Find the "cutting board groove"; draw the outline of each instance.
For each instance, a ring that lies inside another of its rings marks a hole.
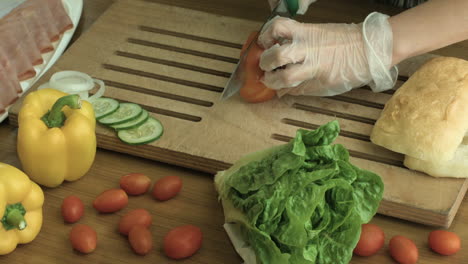
[[[351,157],[354,157],[383,164],[385,164],[402,168],[406,168],[403,164],[403,157],[399,160],[383,157],[376,156],[368,153],[354,150],[348,150]],[[273,134],[272,137],[274,139],[283,142],[290,142],[293,138],[289,136],[277,134]],[[342,136],[343,136],[341,132],[340,134]],[[338,143],[341,144],[341,142]]]
[[[228,62],[234,64],[238,62],[237,58],[228,57],[209,53],[205,52],[202,52],[194,50],[182,48],[171,46],[155,42],[132,38],[129,38],[128,41],[130,43],[141,45],[149,47],[158,48],[182,53],[212,59]]]
[[[415,58],[400,65],[400,75],[394,89],[378,93],[372,92],[369,87],[362,87],[334,97],[302,97],[286,96],[260,104],[247,104],[237,95],[226,101],[220,101],[220,95],[237,62],[242,44],[250,32],[258,29],[261,23],[135,0],[120,0],[113,5],[68,51],[39,83],[45,82],[54,72],[62,70],[77,70],[89,73],[105,82],[107,87],[105,96],[124,102],[138,103],[164,125],[164,134],[158,141],[142,146],[131,146],[120,142],[113,130],[99,125],[96,130],[99,147],[212,173],[226,169],[243,155],[289,141],[298,128],[313,129],[330,121],[338,120],[342,130],[336,142],[349,149],[350,160],[357,166],[380,174],[386,186],[379,213],[429,225],[449,226],[468,187],[467,180],[435,178],[403,167],[403,155],[372,144],[369,138],[372,128],[385,104],[395,92],[430,55]],[[10,123],[17,124],[17,117],[23,97],[11,108]]]
[[[318,129],[320,125],[314,124],[309,123],[298,120],[296,120],[288,118],[284,118],[280,121],[282,122],[286,124],[287,124],[301,128],[312,130]],[[340,133],[341,136],[348,137],[368,142],[370,142],[370,137],[367,135],[357,133],[349,131],[343,130],[341,130]]]
[[[156,96],[173,100],[192,104],[207,107],[213,106],[213,102],[198,99],[179,95],[174,94],[161,91],[158,91],[138,86],[126,84],[109,80],[102,80],[105,82],[106,86],[110,86],[140,93],[149,95]]]
[[[314,113],[322,114],[330,116],[337,117],[349,120],[351,120],[367,124],[373,125],[376,121],[376,119],[369,118],[343,112],[325,109],[324,108],[316,107],[312,105],[308,105],[296,103],[291,107],[302,110],[307,111]]]
[[[232,48],[241,49],[242,45],[237,43],[229,42],[221,40],[210,38],[202,37],[194,35],[177,32],[163,29],[141,25],[137,28],[140,30],[155,33],[168,35],[186,39],[189,39],[204,42]]]
[[[169,60],[165,60],[152,57],[144,56],[132,53],[120,51],[117,51],[115,54],[119,56],[135,59],[150,62],[168,66],[176,67],[178,68],[190,70],[197,72],[209,74],[222,77],[229,78],[231,74],[227,72],[224,72],[215,70],[182,63],[176,62]]]
[[[140,104],[141,107],[151,113],[159,114],[164,115],[166,116],[180,119],[195,122],[199,122],[203,119],[201,117],[188,114],[184,113],[177,112],[165,109],[155,107],[150,105]],[[129,101],[124,99],[120,99],[123,97],[115,97],[112,99],[117,99],[121,102],[131,103],[134,101]]]
[[[136,75],[143,77],[153,78],[154,79],[184,85],[216,92],[222,92],[223,88],[218,86],[191,81],[171,77],[143,71],[120,66],[111,64],[103,64],[102,66],[106,69],[118,72],[121,72]]]

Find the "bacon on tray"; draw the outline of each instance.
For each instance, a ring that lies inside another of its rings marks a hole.
[[[33,66],[44,63],[42,54],[53,51],[54,49],[53,42],[58,41],[62,33],[69,29],[73,28],[73,24],[64,7],[62,0],[27,0],[15,8],[7,15],[0,19],[0,37],[1,41],[0,48],[0,114],[5,111],[6,107],[17,99],[19,93],[23,93],[20,82],[36,76],[36,71]]]
[[[47,7],[48,5],[54,17],[54,20],[58,29],[61,34],[66,31],[73,28],[73,23],[67,13],[65,9],[61,0],[38,0],[36,1],[43,2],[47,2]]]
[[[36,72],[33,66],[31,57],[26,56],[29,54],[24,51],[25,47],[29,47],[26,49],[35,49],[32,44],[24,41],[19,40],[15,35],[18,31],[12,30],[7,27],[3,28],[0,25],[0,36],[3,36],[2,45],[0,45],[0,64],[6,64],[6,60],[15,70],[16,76],[11,76],[10,79],[17,78],[21,81],[26,80],[35,76]]]
[[[28,28],[27,24],[21,19],[9,19],[5,20],[0,20],[0,35],[4,38],[8,37],[12,39],[8,43],[14,42],[10,45],[14,45],[16,47],[4,47],[9,50],[13,49],[17,49],[17,53],[24,53],[29,59],[32,65],[41,65],[44,61],[36,40],[34,38],[33,33]],[[15,55],[7,53],[6,54],[11,57]]]
[[[20,20],[23,21],[26,28],[32,36],[41,54],[53,51],[54,47],[53,47],[51,39],[57,37],[58,39],[58,31],[55,26],[55,25],[49,22],[36,11],[33,6],[23,7],[22,5],[18,9],[6,16],[2,19],[7,23],[10,21]],[[48,35],[50,30],[50,36]]]
[[[49,0],[30,0],[25,2],[21,5],[11,11],[10,15],[18,16],[17,12],[21,12],[23,10],[34,10],[38,16],[43,27],[46,32],[45,32],[48,36],[49,40],[52,42],[59,40],[61,33],[59,29],[60,22],[56,21],[55,16],[52,12],[53,12],[53,5],[48,4]],[[63,6],[61,0],[53,0],[53,2],[57,2],[59,4]],[[63,14],[68,17],[67,13]]]
[[[6,70],[0,66],[0,89],[1,93],[0,100],[0,114],[1,114],[6,111],[5,110],[7,106],[15,102],[18,98],[18,93],[16,92],[15,85],[16,85],[14,81],[10,80]]]
[[[14,87],[14,90],[18,93],[22,93],[22,88],[20,84],[20,80],[18,79],[16,69],[14,65],[12,65],[11,61],[6,58],[8,57],[4,54],[3,49],[0,48],[0,69],[3,69],[9,78],[9,79]],[[2,91],[1,88],[0,91]]]

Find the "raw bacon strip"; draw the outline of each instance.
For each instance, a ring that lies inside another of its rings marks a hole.
[[[12,14],[20,10],[28,9],[33,10],[36,12],[41,24],[45,30],[48,37],[51,42],[58,41],[60,36],[60,32],[55,23],[53,22],[55,18],[46,0],[30,0],[25,2],[13,10],[12,9]]]
[[[0,48],[0,68],[6,69],[5,70],[6,75],[7,73],[8,79],[12,81],[11,82],[14,87],[16,92],[18,93],[22,93],[23,91],[20,84],[20,80],[18,78],[18,74],[17,74],[15,66],[11,64],[11,62],[6,55],[3,50],[3,49]]]
[[[35,70],[32,64],[32,60],[28,57],[26,51],[36,49],[32,42],[24,41],[20,37],[19,40],[17,34],[22,30],[14,30],[10,27],[6,26],[2,27],[0,24],[0,36],[2,36],[2,42],[0,46],[1,52],[4,56],[4,60],[8,61],[15,70],[18,79],[21,81],[34,77],[36,74]]]
[[[43,63],[43,59],[41,54],[32,35],[28,30],[26,26],[24,21],[20,19],[11,19],[7,20],[0,20],[0,36],[4,37],[8,36],[14,40],[13,45],[17,46],[21,46],[23,48],[23,52],[30,60],[33,65],[39,65]],[[8,47],[5,50],[7,55],[14,59],[7,51]]]
[[[73,23],[67,13],[63,5],[62,0],[38,0],[41,1],[46,1],[54,17],[54,20],[58,29],[60,33],[64,33],[65,31],[73,28]]]
[[[12,10],[13,11],[6,16],[5,15],[4,20],[8,21],[20,20],[24,21],[24,24],[32,36],[36,43],[38,48],[41,53],[46,53],[52,51],[54,48],[50,40],[46,30],[48,22],[39,16],[36,10],[31,5],[27,6],[20,5],[20,6]]]
[[[1,66],[0,69],[0,114],[5,112],[5,111],[7,107],[8,106],[13,103],[18,99],[18,95],[16,91],[12,82],[6,72]]]

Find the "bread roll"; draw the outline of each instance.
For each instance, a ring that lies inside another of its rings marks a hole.
[[[406,155],[404,162],[405,166],[414,170],[422,171],[432,176],[437,177],[443,177],[468,178],[468,145],[462,145],[456,150],[454,158],[448,161],[426,161],[414,158]]]
[[[468,61],[456,58],[446,57],[439,57],[428,61],[403,84],[386,104],[371,133],[371,141],[375,144],[406,155],[405,164],[409,168],[422,171],[434,176],[455,177],[468,177],[467,165],[468,165],[466,145],[462,145],[464,137],[468,130]]]

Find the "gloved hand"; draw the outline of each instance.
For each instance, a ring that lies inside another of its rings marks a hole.
[[[260,68],[265,71],[263,82],[267,87],[277,90],[277,94],[281,96],[287,93],[297,95],[330,96],[346,92],[354,88],[369,84],[375,93],[389,89],[394,86],[398,73],[396,67],[391,68],[393,43],[391,26],[388,21],[388,16],[374,12],[368,16],[364,22],[360,24],[304,24],[287,18],[277,17],[272,20],[264,27],[257,42],[266,49],[262,54],[260,61]]]
[[[317,0],[298,0],[299,10],[298,8],[297,14],[305,14],[307,10],[309,5]],[[268,0],[269,4],[271,9],[275,8],[278,4],[280,0]]]

